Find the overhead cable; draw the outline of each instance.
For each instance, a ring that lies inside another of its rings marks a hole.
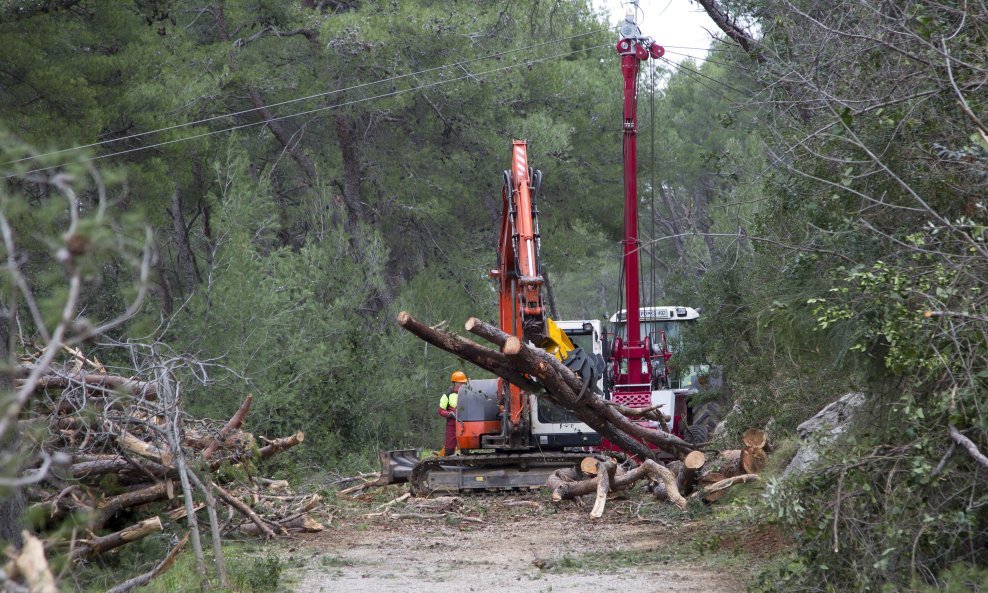
[[[29,156],[2,163],[0,165],[7,165],[46,157],[73,151],[154,135],[164,132],[255,112],[262,110],[329,96],[381,84],[452,68],[458,68],[475,62],[497,58],[512,54],[591,35],[612,31],[616,28],[611,27],[559,38],[524,47],[507,50],[444,65],[355,85],[344,88],[332,90],[234,112],[217,115],[193,121],[176,124],[157,129],[72,147]]]
[[[473,79],[481,76],[561,58],[582,52],[611,47],[610,43],[575,50],[546,57],[522,61],[481,72],[467,74],[454,78],[428,83],[413,87],[349,101],[333,105],[327,105],[312,109],[221,129],[201,133],[148,145],[96,156],[65,162],[20,173],[5,175],[4,179],[25,175],[73,164],[84,163],[146,150],[223,133],[267,124],[271,122],[307,115],[323,111],[390,97],[464,80]]]

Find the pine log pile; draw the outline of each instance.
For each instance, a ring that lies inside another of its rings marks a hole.
[[[619,465],[616,460],[597,456],[587,456],[578,466],[556,470],[547,481],[546,486],[551,492],[552,501],[559,504],[562,500],[595,497],[590,518],[601,518],[608,497],[633,487],[639,481],[648,481],[647,489],[658,499],[667,501],[684,510],[690,500],[702,500],[708,503],[718,500],[734,485],[756,481],[765,464],[766,433],[758,429],[749,429],[743,437],[744,448],[713,453],[710,457],[700,451],[692,451],[681,460],[673,460],[664,465],[648,458],[638,465],[632,458]]]
[[[304,433],[258,441],[243,428],[253,400],[249,394],[232,417],[224,421],[191,418],[181,410],[181,399],[156,381],[112,375],[99,363],[80,357],[84,364],[76,360],[62,367],[51,366],[33,385],[32,399],[18,422],[21,433],[29,436],[46,461],[35,470],[45,477],[27,489],[31,513],[43,522],[42,528],[54,536],[44,547],[79,564],[154,533],[189,531],[198,556],[202,556],[197,525],[206,520],[215,541],[230,533],[271,537],[299,531],[320,531],[325,527],[309,515],[320,503],[319,495],[301,496],[289,491],[287,482],[257,477],[255,463],[304,442]],[[32,581],[30,566],[40,565],[35,548],[26,548],[17,555],[27,569],[14,562],[0,570],[13,583],[23,583],[32,591],[46,588]],[[59,540],[59,522],[71,516],[86,517],[90,520],[70,541]],[[143,584],[169,567],[175,558],[166,558],[153,572],[137,578],[130,588]],[[15,374],[18,389],[24,386],[32,368],[24,364]],[[180,553],[176,547],[169,556]]]

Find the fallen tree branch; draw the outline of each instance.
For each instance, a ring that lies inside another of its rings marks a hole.
[[[148,583],[168,570],[174,564],[177,557],[185,547],[189,539],[188,531],[186,534],[166,556],[153,570],[123,582],[109,589],[106,593],[127,593],[132,590]]]
[[[202,455],[203,459],[209,459],[216,451],[220,446],[225,444],[225,440],[231,432],[239,428],[242,424],[250,408],[252,401],[252,395],[248,394],[238,410],[220,430],[216,437],[208,447],[203,451]]]
[[[232,495],[214,482],[209,481],[208,484],[222,500],[240,512],[252,521],[265,536],[269,538],[273,538],[277,536],[272,529],[248,506],[243,502]]]
[[[949,425],[948,427],[950,435],[954,441],[968,451],[971,456],[984,467],[988,468],[988,457],[981,453],[974,442],[964,435],[953,425]]]
[[[269,440],[268,444],[261,448],[259,453],[260,459],[267,459],[275,454],[297,445],[304,441],[305,436],[303,431],[298,431],[296,434],[286,437]]]

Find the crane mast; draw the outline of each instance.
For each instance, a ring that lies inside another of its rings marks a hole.
[[[621,36],[616,49],[621,58],[621,68],[623,80],[623,115],[624,195],[624,234],[623,245],[624,301],[626,305],[626,336],[615,339],[613,355],[615,362],[613,377],[615,400],[620,403],[647,403],[647,399],[639,402],[640,396],[647,398],[650,393],[651,368],[650,345],[647,338],[642,338],[639,320],[640,302],[639,261],[640,242],[638,237],[637,156],[637,100],[638,78],[641,62],[662,57],[665,50],[650,38],[643,37],[635,21],[634,8],[630,7],[620,31]]]

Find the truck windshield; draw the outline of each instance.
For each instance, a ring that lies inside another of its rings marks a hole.
[[[647,321],[641,323],[641,333],[642,337],[649,337],[652,343],[656,344],[660,343],[661,333],[665,332],[668,347],[670,351],[675,351],[677,346],[683,338],[683,334],[687,325],[696,322],[692,321]],[[626,323],[619,323],[615,325],[615,332],[618,337],[626,339]]]

